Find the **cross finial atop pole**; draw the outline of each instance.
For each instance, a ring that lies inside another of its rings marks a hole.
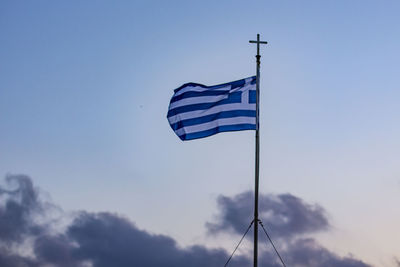
[[[261,43],[262,44],[268,44],[268,42],[264,41],[260,41],[260,34],[257,34],[257,39],[256,41],[250,40],[249,43],[256,43],[257,45],[257,56],[256,54],[257,59],[257,63],[259,63],[260,57],[261,57],[259,52],[260,48],[259,49]]]
[[[258,215],[258,206],[259,184],[259,149],[260,145],[259,138],[259,109],[260,91],[259,87],[260,81],[260,57],[261,59],[260,50],[260,44],[267,44],[267,41],[260,41],[260,36],[258,33],[256,42],[251,40],[248,42],[257,44],[257,53],[256,57],[257,61],[257,65],[256,72],[257,70],[256,83],[256,121],[255,144],[255,187],[254,210],[254,257],[254,267],[257,267],[258,263],[258,226],[259,222]]]

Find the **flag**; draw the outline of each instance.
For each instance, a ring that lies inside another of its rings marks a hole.
[[[247,130],[256,130],[256,76],[218,85],[210,86],[194,83],[187,83],[174,90],[174,94],[171,99],[169,106],[167,117],[171,127],[179,138],[183,141],[207,137],[221,132]]]

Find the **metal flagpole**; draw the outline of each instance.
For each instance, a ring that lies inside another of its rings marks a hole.
[[[256,122],[255,145],[255,187],[254,210],[254,267],[257,267],[258,263],[258,225],[259,221],[258,216],[258,206],[259,184],[259,152],[260,148],[259,135],[259,113],[260,91],[259,87],[260,81],[260,60],[261,56],[259,50],[260,44],[268,44],[264,41],[260,41],[260,36],[261,35],[257,34],[257,41],[248,41],[251,43],[256,43],[257,45],[256,66],[257,64],[256,71]]]

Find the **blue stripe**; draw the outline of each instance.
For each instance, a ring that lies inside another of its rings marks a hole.
[[[250,90],[249,93],[249,103],[252,104],[256,104],[256,100],[257,94],[256,90]]]
[[[171,109],[168,112],[167,117],[170,117],[176,115],[180,113],[188,112],[198,110],[204,110],[209,109],[216,106],[227,104],[237,103],[241,103],[241,92],[235,92],[228,95],[228,98],[222,100],[217,102],[195,104],[183,106]]]
[[[242,83],[244,84],[246,78],[244,79],[217,85],[209,86],[207,86],[202,84],[192,83],[187,83],[174,90],[175,93],[179,92],[182,89],[188,86],[196,86],[204,88],[214,89],[227,86],[230,85],[236,85]],[[251,84],[255,84],[256,80],[256,76],[251,76]]]
[[[174,90],[174,93],[176,93],[180,91],[182,89],[189,86],[194,87],[199,87],[206,88],[208,87],[202,84],[194,83],[187,83],[185,84],[184,84],[178,88]]]
[[[172,97],[171,101],[169,102],[171,103],[187,98],[195,97],[210,96],[217,96],[224,95],[229,93],[230,89],[225,90],[227,91],[219,91],[210,90],[199,92],[193,91],[189,91],[184,93],[177,96]]]
[[[237,81],[231,82],[231,89],[233,89],[239,87],[243,87],[245,84],[245,79],[241,79],[243,80],[239,80]]]
[[[234,131],[249,130],[255,130],[257,125],[253,124],[237,124],[235,125],[231,125],[221,126],[211,129],[203,131],[187,134],[185,134],[178,137],[183,141],[197,139],[206,137],[222,132]]]
[[[231,111],[225,111],[214,114],[204,116],[190,119],[183,120],[173,124],[170,125],[173,130],[177,130],[183,127],[191,126],[204,123],[210,122],[219,119],[225,118],[242,117],[256,117],[256,111],[254,110],[235,110]]]

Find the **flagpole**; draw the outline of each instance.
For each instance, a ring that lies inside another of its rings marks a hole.
[[[253,259],[254,267],[258,267],[258,225],[259,221],[258,216],[258,209],[259,187],[259,154],[260,149],[259,132],[259,114],[260,92],[260,87],[259,89],[260,81],[260,60],[261,56],[259,50],[260,44],[266,44],[268,43],[260,40],[260,36],[261,35],[257,34],[257,41],[248,41],[251,43],[257,43],[256,68],[256,121],[255,144],[255,186],[254,209],[254,254]]]

